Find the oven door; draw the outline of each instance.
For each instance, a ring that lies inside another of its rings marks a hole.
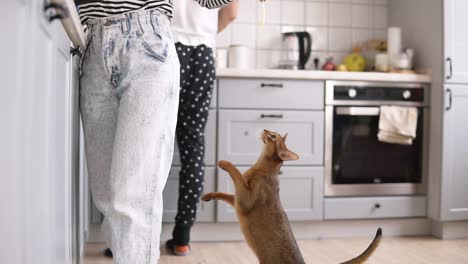
[[[414,194],[423,192],[423,154],[424,108],[419,107],[417,133],[412,145],[400,145],[380,142],[377,138],[380,108],[375,106],[326,106],[327,121],[326,128],[326,160],[325,164],[326,174],[325,195],[330,196],[369,195],[391,195]]]

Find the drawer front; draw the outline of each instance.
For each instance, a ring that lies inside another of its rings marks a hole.
[[[228,160],[237,165],[251,165],[255,163],[261,151],[263,144],[260,138],[260,134],[265,128],[283,134],[288,133],[288,138],[286,143],[289,149],[295,152],[300,156],[299,160],[288,162],[287,165],[323,165],[324,116],[324,112],[318,111],[290,111],[230,110],[219,110],[218,143],[218,154],[220,160]]]
[[[319,110],[324,109],[324,82],[320,81],[285,80],[263,79],[258,80],[252,79],[222,79],[218,81],[219,97],[219,108],[251,108],[256,109],[260,108],[275,109],[290,109]]]
[[[172,167],[165,188],[163,192],[163,222],[169,223],[173,223],[177,213],[178,194],[179,186],[179,177],[180,167]],[[215,212],[215,205],[211,203],[200,202],[197,212],[197,222],[214,222]],[[205,172],[205,178],[204,193],[211,192],[215,190],[215,175],[216,171],[215,167],[206,167]]]
[[[286,167],[281,168],[280,181],[280,195],[281,201],[290,221],[318,220],[322,219],[323,189],[323,167]],[[237,217],[233,208],[225,202],[217,201],[217,218],[219,222],[233,222],[237,221]],[[235,193],[234,185],[230,176],[225,171],[218,169],[218,190],[224,192]],[[243,174],[249,167],[238,167]]]
[[[209,110],[208,118],[205,130],[205,156],[204,160],[206,165],[211,166],[216,165],[216,124],[217,114],[216,110]],[[176,141],[175,146],[174,152],[173,163],[172,161],[173,166],[181,166],[180,159],[180,155],[178,145]]]
[[[326,198],[324,204],[324,219],[357,219],[380,218],[391,218],[414,217],[421,217],[426,216],[426,196],[415,196],[413,197],[376,197],[354,198]]]

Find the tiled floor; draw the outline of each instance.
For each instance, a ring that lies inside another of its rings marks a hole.
[[[448,240],[444,241],[428,237],[404,238],[386,238],[384,237],[380,246],[367,264],[417,264],[421,263],[434,264],[468,264],[468,240]],[[179,257],[169,256],[163,248],[160,264],[237,264],[258,263],[255,257],[248,247],[244,242],[230,242],[228,243],[195,243],[191,244],[193,251],[189,257]],[[342,240],[321,240],[299,241],[300,247],[306,261],[306,263],[335,264],[345,261],[359,254],[367,247],[370,242],[368,239],[346,239]],[[112,264],[111,260],[102,256],[103,244],[88,244],[86,249],[87,255],[85,259],[85,264]]]

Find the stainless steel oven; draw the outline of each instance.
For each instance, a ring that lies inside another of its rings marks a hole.
[[[426,135],[428,120],[429,89],[426,85],[377,82],[359,82],[327,81],[326,86],[325,171],[325,196],[405,195],[425,193],[426,177]],[[391,144],[379,142],[377,137],[379,120],[380,105],[413,106],[418,108],[417,133],[412,145],[405,145]]]

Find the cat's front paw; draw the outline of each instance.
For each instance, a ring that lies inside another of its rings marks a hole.
[[[208,193],[204,195],[201,197],[201,201],[202,200],[206,202],[214,200],[214,197],[212,193]]]
[[[231,162],[224,160],[222,160],[218,162],[219,169],[220,168],[224,170],[226,170],[230,167],[233,166]]]

